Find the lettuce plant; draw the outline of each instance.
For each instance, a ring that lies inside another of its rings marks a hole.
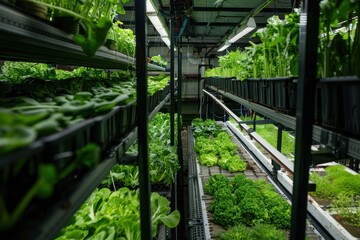
[[[213,212],[213,218],[215,223],[228,227],[229,226],[234,226],[240,223],[249,226],[253,226],[259,223],[263,223],[270,224],[280,229],[288,229],[290,226],[290,222],[291,212],[290,205],[278,194],[273,186],[263,180],[252,180],[248,179],[242,174],[236,175],[232,180],[228,180],[225,176],[219,174],[215,175],[212,175],[204,186],[205,192],[215,197],[210,206],[210,211]]]
[[[121,188],[113,193],[108,188],[103,188],[99,190],[95,190],[74,216],[69,225],[62,230],[56,240],[84,239],[121,239],[134,240],[141,239],[140,228],[140,212],[139,191],[132,191],[127,188]],[[170,210],[169,201],[165,198],[156,193],[152,193],[151,198],[151,210],[152,236],[156,236],[158,224],[162,223],[169,228],[173,228],[177,226],[180,220],[180,215],[178,209],[169,214]]]
[[[200,164],[205,165],[210,167],[215,165],[219,165],[223,169],[227,170],[231,172],[235,172],[244,171],[247,165],[237,154],[237,146],[232,141],[230,136],[224,131],[220,130],[220,126],[216,124],[216,122],[208,119],[204,121],[201,119],[193,119],[193,130],[196,142],[195,143],[194,149],[199,155],[199,160]]]

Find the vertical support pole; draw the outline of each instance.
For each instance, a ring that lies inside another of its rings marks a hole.
[[[279,124],[278,123],[278,127],[277,142],[277,149],[280,153],[282,149],[282,139],[283,125]]]
[[[254,113],[253,126],[253,130],[256,131],[256,117],[257,115],[255,111]]]
[[[146,52],[146,37],[147,33],[146,24],[146,2],[142,0],[135,0],[135,21],[136,43],[136,65],[137,87],[137,115],[138,137],[139,182],[140,184],[140,212],[141,238],[142,240],[151,239],[151,218],[150,195],[149,167],[148,156],[148,125],[147,88],[147,75]]]
[[[202,115],[200,111],[201,107],[200,89],[201,75],[201,65],[199,65],[198,68],[198,87],[197,85],[198,89],[198,108],[199,118],[202,118]]]
[[[178,48],[178,79],[177,98],[177,114],[178,112],[177,125],[178,129],[177,129],[178,149],[178,156],[180,157],[181,153],[182,155],[181,146],[181,126],[182,100],[182,53],[181,46],[179,43]]]
[[[292,203],[291,230],[290,239],[294,240],[305,238],[307,204],[307,192],[309,177],[309,170],[311,158],[311,150],[314,116],[314,109],[316,78],[317,50],[318,43],[319,21],[319,4],[320,0],[306,0],[304,4],[300,19],[299,54],[299,77],[297,93],[296,129],[295,159],[294,168],[294,179]]]
[[[181,109],[182,91],[182,55],[181,46],[179,43],[177,51],[178,55],[177,61],[178,65],[178,74],[177,103],[177,151],[178,159],[180,166],[179,174],[176,177],[176,184],[173,184],[174,194],[172,197],[172,202],[174,202],[174,209],[177,208],[180,212],[182,216],[186,213],[183,204],[185,200],[182,193],[184,192],[183,185],[184,187],[184,176],[183,178],[184,169],[182,149],[181,133],[182,125]],[[181,234],[186,230],[182,227],[186,225],[182,219],[177,228],[172,229],[172,239],[176,240],[179,232],[179,238],[181,238]]]
[[[170,24],[170,76],[170,126],[170,146],[174,146],[175,143],[174,138],[175,138],[174,133],[175,130],[174,125],[174,118],[175,106],[174,87],[174,82],[175,84],[174,77],[174,54],[175,34],[174,29],[175,31],[174,25],[175,27],[174,20],[175,22],[174,11],[174,0],[170,0],[170,13],[171,17]]]

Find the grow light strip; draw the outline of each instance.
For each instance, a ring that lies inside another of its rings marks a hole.
[[[146,8],[147,16],[154,27],[159,34],[163,42],[170,48],[169,30],[168,29],[162,17],[158,15],[158,11],[155,7],[154,2],[153,4],[152,0],[146,0]]]
[[[252,17],[251,17],[246,24],[237,29],[231,34],[229,35],[228,40],[230,43],[234,43],[247,34],[254,30],[256,27],[255,19]]]

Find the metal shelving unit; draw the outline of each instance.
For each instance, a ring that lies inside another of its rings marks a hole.
[[[133,68],[136,62],[135,58],[110,50],[103,46],[99,48],[95,55],[92,57],[87,56],[80,47],[73,42],[72,35],[54,27],[50,23],[40,19],[37,19],[32,16],[4,3],[0,3],[0,41],[2,45],[0,49],[0,53],[2,60],[26,61],[52,63],[93,67],[112,69],[122,69]],[[165,71],[165,68],[152,64],[148,64],[148,70]]]
[[[146,64],[146,33],[145,28],[146,18],[144,1],[136,0],[136,6],[137,52],[136,59],[108,49],[104,47],[100,47],[94,56],[90,57],[84,54],[81,48],[72,41],[72,36],[54,27],[50,23],[33,17],[12,6],[0,2],[0,51],[1,60],[28,61],[63,64],[112,69],[136,69],[137,75],[137,121],[135,129],[122,139],[109,158],[105,160],[94,169],[83,176],[76,185],[72,186],[69,194],[54,202],[51,208],[46,210],[46,216],[42,216],[30,226],[23,226],[22,230],[11,234],[11,239],[20,234],[20,239],[53,239],[65,224],[108,173],[114,164],[128,158],[125,153],[129,146],[138,138],[139,147],[138,156],[129,159],[136,160],[135,164],[139,164],[140,178],[141,218],[141,225],[142,239],[149,239],[151,235],[150,202],[150,188],[148,162],[147,135],[147,124],[171,97],[169,93],[148,116],[147,97],[147,70],[165,71],[165,68],[152,64]],[[0,167],[15,160],[19,154],[14,154],[12,159],[1,163]],[[35,145],[31,147],[41,150],[41,145]]]
[[[16,237],[19,239],[54,239],[62,228],[65,226],[69,218],[74,215],[82,204],[106,176],[116,163],[127,164],[136,164],[131,157],[130,161],[126,162],[127,157],[126,152],[128,148],[132,145],[137,138],[138,131],[138,127],[135,127],[127,136],[123,138],[119,144],[114,148],[114,152],[111,157],[105,160],[101,163],[93,170],[84,176],[82,178],[76,185],[72,186],[72,192],[70,192],[68,196],[64,196],[56,202],[53,205],[50,209],[42,209],[46,211],[46,216],[42,216],[42,219],[34,219],[29,226],[27,225],[23,226],[21,232],[7,232],[7,234],[11,234],[12,237]],[[148,118],[148,123],[152,120],[156,114],[165,104],[170,98],[169,93],[164,100],[160,102],[156,108],[151,112]]]
[[[319,6],[320,0],[315,1],[304,1],[303,8],[300,20],[300,41],[299,48],[300,54],[299,75],[297,91],[297,113],[295,117],[280,113],[258,104],[246,100],[212,86],[207,88],[250,109],[255,111],[288,128],[295,130],[296,137],[295,156],[296,160],[292,167],[294,175],[293,183],[288,190],[293,193],[292,210],[292,216],[291,239],[304,239],[305,235],[306,217],[307,213],[304,209],[311,211],[313,204],[307,201],[309,188],[309,169],[312,164],[335,161],[343,158],[350,157],[360,160],[360,141],[344,134],[326,129],[322,126],[314,124],[315,91],[316,83],[316,71],[317,51],[319,24]],[[316,154],[310,150],[314,140],[315,141],[326,147]],[[251,130],[244,128],[252,138],[257,139],[256,134],[252,133]],[[203,92],[210,94],[208,91]],[[264,146],[260,141],[259,143]]]

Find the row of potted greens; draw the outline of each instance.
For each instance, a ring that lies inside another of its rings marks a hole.
[[[256,132],[265,140],[271,145],[275,148],[277,148],[277,132],[278,130],[276,126],[272,124],[257,124],[256,127]],[[282,138],[281,153],[285,155],[288,159],[294,159],[295,145],[295,138],[287,131],[283,131],[282,134]],[[251,117],[246,117],[240,116],[241,120],[246,121],[253,121],[262,120],[264,119],[260,117],[256,117],[256,120]],[[232,123],[236,123],[235,122],[232,117],[230,120]]]
[[[242,51],[238,50],[219,57],[219,67],[207,70],[206,69],[205,76],[208,77],[216,76],[233,77],[242,80],[249,78],[264,78],[288,76],[294,76],[298,75],[298,46],[297,41],[299,33],[299,13],[296,9],[293,13],[286,15],[284,20],[282,20],[276,15],[269,18],[266,27],[259,30],[253,35],[260,38],[261,43],[257,44],[250,42],[251,46]]]
[[[297,76],[299,63],[299,11],[295,10],[294,12],[286,15],[284,21],[275,15],[268,19],[266,27],[258,30],[253,36],[260,38],[260,43],[256,44],[252,42],[250,47],[246,47],[243,51],[237,50],[219,58],[219,67],[207,70],[204,75],[207,77],[217,76],[228,77],[235,77],[241,80],[249,78],[267,78]],[[360,5],[359,1],[344,0],[334,1],[323,0],[320,4],[321,11],[320,16],[318,55],[318,75],[320,78],[331,77],[360,75],[360,68],[358,67],[360,46],[360,29],[359,25]]]
[[[230,239],[231,236],[236,236],[236,239],[253,239],[249,234],[262,226],[268,231],[261,231],[257,233],[258,239],[286,239],[285,230],[290,228],[291,208],[284,198],[278,193],[272,185],[263,180],[251,180],[247,178],[242,174],[238,174],[234,178],[230,180],[222,174],[216,174],[209,178],[204,187],[205,193],[214,197],[210,205],[210,212],[215,223],[228,228],[229,230],[220,235],[220,239]],[[262,233],[265,235],[258,236]]]
[[[333,216],[337,220],[355,237],[360,237],[360,235],[356,229],[360,227],[360,212],[359,208],[360,188],[360,175],[347,171],[345,167],[341,165],[327,166],[324,171],[315,171],[310,174],[310,180],[316,184],[316,191],[308,193],[321,203],[328,208]]]
[[[0,99],[1,105],[1,136],[2,142],[1,155],[11,152],[18,148],[24,147],[30,144],[39,137],[46,136],[52,134],[68,127],[82,122],[86,119],[109,112],[116,106],[122,105],[133,102],[136,98],[135,83],[126,72],[114,72],[109,75],[103,70],[93,69],[79,68],[71,72],[49,68],[43,64],[32,64],[35,68],[29,67],[31,64],[17,63],[14,68],[10,67],[7,63],[3,67],[5,80],[1,81],[1,85],[7,90],[3,91]],[[167,86],[168,79],[163,76],[149,78],[149,95],[151,96],[163,89]],[[44,79],[35,79],[32,77],[39,77]],[[52,80],[47,80],[50,76]],[[156,101],[152,107],[155,107]]]
[[[231,172],[237,172],[244,171],[247,166],[246,162],[238,155],[237,149],[237,145],[233,143],[231,138],[227,132],[221,129],[221,127],[213,120],[208,119],[204,121],[199,118],[193,120],[192,124],[193,126],[193,131],[195,139],[195,145],[194,150],[200,156],[198,157],[200,165],[204,165],[209,167],[217,165],[222,169],[227,170]]]
[[[121,188],[116,191],[112,192],[107,188],[103,188],[99,190],[95,190],[87,200],[73,217],[71,223],[61,231],[56,240],[85,239],[122,239],[141,240],[140,210],[139,191],[131,190],[127,188]],[[180,214],[178,210],[171,211],[169,200],[157,193],[152,193],[150,202],[151,206],[151,226],[152,228],[151,237],[156,237],[158,230],[158,225],[163,224],[169,228],[174,228],[179,224],[180,218]]]
[[[74,42],[81,46],[83,50],[87,55],[92,56],[101,45],[103,45],[107,37],[109,31],[114,25],[113,20],[117,13],[120,14],[125,14],[123,6],[128,0],[117,1],[89,0],[80,1],[80,0],[73,1],[67,0],[10,0],[9,2],[30,13],[44,19],[52,21],[54,25],[72,34]]]
[[[168,114],[159,112],[149,124],[148,132],[149,144],[150,180],[152,184],[162,184],[164,188],[159,190],[165,190],[170,184],[174,182],[176,172],[179,170],[179,164],[177,158],[176,146],[170,146],[170,115]],[[111,189],[114,185],[118,187],[123,186],[131,188],[137,188],[139,185],[139,171],[137,166],[121,165],[115,165],[108,176],[102,183],[102,184]],[[134,144],[130,147],[129,152],[137,152],[137,144]],[[176,123],[177,114],[174,118]]]

